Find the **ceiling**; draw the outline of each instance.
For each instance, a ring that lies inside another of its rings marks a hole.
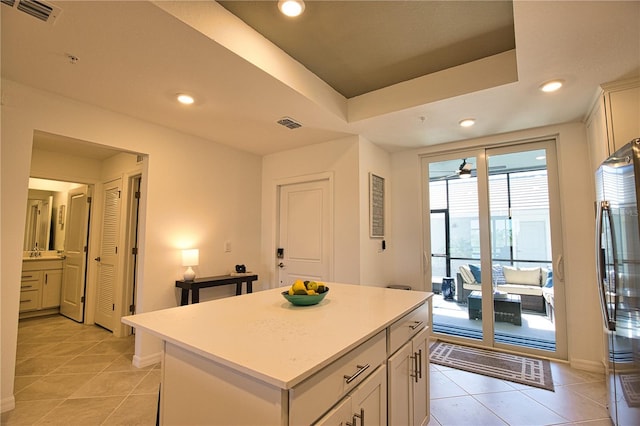
[[[640,76],[640,2],[582,1],[449,2],[423,1],[310,1],[298,21],[278,16],[275,2],[157,1],[50,1],[61,11],[53,23],[46,23],[4,4],[1,8],[2,72],[3,78],[168,127],[260,156],[357,134],[391,152],[553,124],[584,120],[600,83]],[[565,85],[558,93],[544,94],[537,89],[542,82],[555,78],[565,79]],[[174,101],[178,92],[192,93],[197,101],[188,108]],[[275,123],[282,117],[291,117],[303,126],[292,131]],[[457,122],[466,117],[477,118],[476,126],[461,129]]]
[[[297,18],[288,18],[282,15],[273,1],[218,1],[221,5],[298,61],[347,99],[402,82],[514,49],[515,45],[512,6],[511,1],[478,2],[474,1],[308,1],[303,14]]]

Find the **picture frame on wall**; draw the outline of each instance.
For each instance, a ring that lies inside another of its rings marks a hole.
[[[385,180],[384,178],[373,173],[369,173],[369,198],[370,204],[369,208],[370,218],[370,238],[384,238],[385,230],[385,211],[384,207],[385,201]]]

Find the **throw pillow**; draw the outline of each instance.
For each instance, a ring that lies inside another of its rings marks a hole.
[[[515,284],[532,285],[541,286],[541,267],[531,268],[519,268],[504,266],[503,269],[503,273],[507,283],[511,284]]]
[[[475,279],[468,266],[466,265],[461,265],[459,268],[460,275],[462,276],[464,282],[469,283],[474,283]]]
[[[504,275],[503,273],[503,269],[502,265],[493,265],[492,268],[492,274],[493,282],[498,285],[501,285],[506,284],[506,280]]]
[[[481,270],[479,266],[478,265],[470,264],[469,263],[469,268],[474,278],[477,283],[481,283]]]
[[[553,286],[553,273],[551,269],[549,269],[546,276],[546,281],[544,287],[547,288],[552,288]]]

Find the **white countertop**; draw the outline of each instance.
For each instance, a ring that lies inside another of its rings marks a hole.
[[[289,389],[369,338],[421,304],[430,297],[431,293],[335,283],[327,283],[330,291],[320,304],[309,306],[293,306],[280,294],[286,287],[135,315],[122,318],[124,323],[153,334],[171,343],[283,389]]]

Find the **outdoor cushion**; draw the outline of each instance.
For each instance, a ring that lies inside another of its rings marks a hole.
[[[459,267],[459,269],[460,273],[465,283],[474,283],[475,279],[473,275],[470,270],[468,265],[463,265]]]
[[[481,270],[479,266],[478,265],[470,264],[469,263],[469,268],[474,278],[477,283],[481,283]]]
[[[547,272],[546,279],[544,286],[546,288],[553,288],[553,273],[551,269],[550,268]]]
[[[530,285],[541,286],[541,267],[529,268],[516,268],[507,266],[503,266],[503,273],[507,283],[513,284]]]
[[[492,278],[494,283],[498,285],[501,285],[506,284],[506,280],[504,276],[503,269],[502,265],[493,265],[492,270]]]

